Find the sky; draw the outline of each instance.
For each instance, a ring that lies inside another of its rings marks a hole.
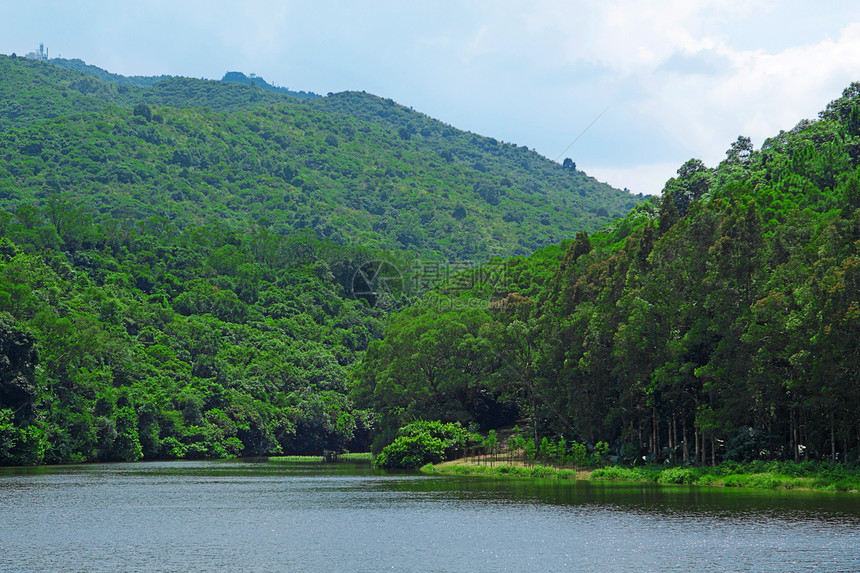
[[[794,127],[801,119],[812,119],[851,82],[860,79],[860,3],[788,0],[519,0],[402,1],[184,0],[45,0],[29,3],[0,0],[0,53],[24,55],[44,43],[51,57],[75,58],[122,75],[169,75],[219,79],[228,71],[254,73],[277,86],[320,93],[360,90],[386,97],[463,130],[528,147],[555,161],[570,157],[588,175],[635,193],[657,194],[686,159],[697,158],[714,167],[739,135],[749,136],[757,149],[767,138]]]

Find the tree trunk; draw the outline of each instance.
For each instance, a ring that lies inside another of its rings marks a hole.
[[[689,462],[690,457],[689,452],[689,446],[687,436],[686,415],[683,415],[682,419],[683,457],[685,462]]]
[[[676,458],[677,440],[677,424],[676,413],[673,411],[672,413],[671,424],[669,428],[669,447],[672,454],[671,460],[673,464],[678,462]]]
[[[655,455],[655,435],[654,412],[652,407],[652,410],[649,422],[649,454],[653,459]]]
[[[855,443],[857,444],[858,448],[858,456],[857,461],[860,462],[860,421],[856,426],[856,438]]]
[[[700,451],[699,434],[698,430],[694,426],[693,430],[694,434],[695,444],[694,451],[695,449],[695,458],[694,460],[695,464],[699,464],[700,455]]]
[[[836,461],[836,446],[835,429],[834,416],[831,411],[830,418],[830,430],[831,452],[831,460],[834,464]]]
[[[790,411],[789,424],[789,437],[790,445],[792,449],[793,453],[793,458],[795,462],[798,462],[798,449],[795,417],[796,415],[795,410],[792,408]]]
[[[857,461],[860,462],[860,421],[856,426],[856,438],[855,443],[857,444],[858,448],[858,457]]]

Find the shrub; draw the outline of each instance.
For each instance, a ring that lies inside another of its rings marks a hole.
[[[551,468],[546,467],[538,465],[531,469],[531,477],[542,478],[548,478],[553,477],[555,471]]]
[[[595,470],[592,474],[592,479],[599,480],[628,481],[640,481],[642,476],[636,470],[614,466]]]
[[[525,477],[531,475],[531,470],[528,468],[517,466],[512,466],[509,471],[509,475],[521,477]]]
[[[658,483],[673,484],[688,484],[695,483],[698,478],[698,472],[692,468],[674,467],[662,471],[657,479]]]
[[[400,428],[394,441],[383,449],[376,459],[376,465],[385,468],[393,468],[416,469],[428,463],[437,463],[452,458],[461,453],[468,447],[482,442],[480,436],[465,429],[458,423],[444,423],[437,421],[418,421]]]
[[[562,469],[557,472],[556,477],[559,479],[576,479],[577,475],[574,470],[566,469]]]
[[[699,477],[696,483],[699,485],[717,485],[720,483],[721,477],[712,473],[706,473]],[[728,485],[724,483],[723,485]]]
[[[568,458],[570,462],[577,466],[581,466],[585,464],[587,457],[587,450],[585,444],[574,442],[570,446],[570,450],[571,454]]]
[[[426,434],[400,436],[391,444],[385,447],[376,460],[377,466],[385,468],[398,468],[413,469],[418,468],[428,463],[438,463],[444,460],[445,444],[442,440]]]
[[[609,449],[607,442],[601,441],[596,444],[592,453],[589,457],[589,465],[596,466],[603,465],[608,458]]]

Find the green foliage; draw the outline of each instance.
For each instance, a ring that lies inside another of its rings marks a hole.
[[[649,466],[633,468],[618,466],[611,466],[595,470],[589,474],[578,474],[572,470],[538,466],[531,468],[504,465],[490,466],[478,466],[456,465],[434,466],[430,463],[420,469],[423,474],[486,475],[521,478],[585,479],[600,481],[652,482],[668,485],[686,485],[740,487],[763,489],[795,489],[856,492],[860,491],[860,477],[856,470],[848,470],[843,467],[825,464],[797,464],[789,462],[781,465],[778,472],[764,470],[754,464],[738,465],[723,464],[710,468],[672,467]]]
[[[859,461],[860,317],[860,90],[853,84],[819,116],[766,141],[758,152],[741,136],[714,169],[692,158],[665,187],[662,198],[644,202],[598,184],[571,165],[559,166],[521,147],[460,132],[390,101],[351,92],[303,101],[248,85],[172,78],[145,86],[116,84],[40,62],[0,57],[0,363],[0,464],[339,451],[404,438],[391,456],[400,464],[446,454],[449,439],[426,430],[396,438],[397,429],[418,418],[473,425],[486,432],[528,418],[532,435],[518,443],[528,461],[604,464],[610,459],[715,464],[723,460]],[[350,296],[355,269],[366,261],[388,261],[402,270],[420,258],[485,261],[484,265],[390,297],[383,309]]]
[[[421,473],[436,474],[475,475],[486,475],[522,478],[561,479],[565,480],[580,479],[580,475],[573,470],[567,469],[558,469],[544,466],[526,467],[519,466],[499,465],[491,466],[487,465],[477,466],[458,465],[438,466],[428,464],[420,468]]]
[[[553,468],[545,467],[538,465],[533,467],[531,471],[531,477],[538,478],[546,478],[555,477],[556,472]]]
[[[36,465],[44,462],[46,450],[49,446],[45,432],[40,426],[30,425],[23,427],[15,427],[14,422],[14,416],[12,411],[4,408],[0,413],[0,465]]]
[[[260,79],[229,73],[221,83],[181,78],[124,78],[74,60],[39,62],[0,56],[0,313],[0,351],[5,358],[0,399],[1,420],[0,463],[44,463],[333,452],[367,448],[377,431],[377,413],[357,406],[347,394],[353,365],[382,333],[386,309],[396,310],[428,287],[403,291],[376,308],[352,297],[354,272],[366,261],[385,260],[407,278],[415,257],[480,261],[495,255],[525,254],[582,229],[591,229],[634,206],[640,199],[563,168],[524,148],[461,132],[385,99],[350,92],[323,98],[270,86]],[[438,405],[436,416],[487,420],[509,407],[461,379],[450,382],[461,394]],[[379,409],[389,433],[413,416],[408,405]],[[483,315],[478,310],[470,321],[441,324],[447,333],[477,332]],[[439,394],[426,393],[411,411],[423,412]],[[455,360],[462,364],[481,349],[463,346]]]
[[[325,459],[321,456],[292,455],[288,456],[270,456],[267,458],[269,462],[298,463],[322,463]]]
[[[595,466],[599,466],[605,463],[608,459],[609,447],[607,443],[603,441],[601,441],[596,444],[592,453],[589,458],[589,465]]]
[[[548,439],[545,435],[541,440],[538,452],[538,456],[542,459],[551,460],[555,458],[556,452],[556,448],[554,443]]]
[[[383,449],[376,459],[376,465],[385,468],[399,468],[412,469],[419,468],[429,463],[437,463],[461,455],[471,446],[484,442],[480,436],[465,429],[458,423],[448,423],[419,421],[400,428],[397,438]]]
[[[570,446],[570,455],[565,459],[573,463],[576,466],[580,466],[585,465],[587,458],[587,449],[585,444],[573,442]]]
[[[662,471],[657,479],[658,483],[673,484],[692,484],[697,482],[702,472],[692,468],[680,467],[676,467]]]
[[[391,444],[385,447],[376,459],[376,465],[383,468],[403,468],[407,469],[418,468],[428,463],[438,463],[444,460],[445,443],[439,439],[422,433],[416,435],[400,436]]]
[[[389,249],[406,249],[434,259],[484,260],[492,256],[524,255],[584,229],[591,230],[634,207],[641,199],[601,184],[581,172],[567,170],[530,150],[461,132],[387,100],[358,92],[301,100],[248,85],[169,77],[148,86],[120,85],[40,62],[0,56],[0,99],[22,109],[0,112],[0,139],[4,153],[0,177],[0,207],[11,212],[24,203],[42,205],[51,193],[68,193],[74,206],[85,207],[96,223],[111,226],[119,218],[122,227],[155,217],[167,218],[179,230],[207,221],[246,230],[250,221],[266,220],[265,228],[280,235],[308,228],[322,241]],[[397,135],[402,128],[412,135],[406,140]]]
[[[715,169],[690,159],[666,185],[662,197],[639,205],[626,216],[589,235],[580,233],[559,248],[507,261],[509,280],[493,289],[480,284],[457,290],[443,286],[432,292],[443,305],[427,304],[431,297],[392,316],[384,340],[373,345],[353,373],[353,395],[359,404],[382,412],[381,426],[395,426],[405,416],[431,415],[445,421],[478,422],[484,430],[509,426],[517,419],[528,418],[534,436],[518,446],[529,460],[558,458],[557,436],[589,447],[568,446],[572,463],[600,465],[610,461],[716,464],[723,460],[829,460],[850,465],[860,462],[857,421],[860,417],[860,355],[856,352],[860,331],[860,137],[856,129],[860,92],[854,84],[814,122],[806,121],[753,149],[748,138],[739,137]],[[679,474],[665,479],[692,479]]]
[[[382,313],[348,297],[333,273],[320,271],[363,254],[304,239],[275,237],[259,232],[242,236],[222,227],[204,227],[167,233],[162,222],[153,219],[116,244],[96,248],[85,245],[65,252],[33,245],[9,224],[0,246],[0,464],[24,464],[169,458],[222,457],[367,449],[375,422],[374,414],[356,408],[345,395],[347,369],[382,330]],[[19,214],[20,228],[70,228],[67,220],[22,207]],[[316,263],[272,256],[272,251],[287,254],[300,243],[303,253]],[[105,230],[93,225],[86,231],[97,237]],[[57,198],[58,213],[68,206],[63,198]]]
[[[483,446],[486,452],[491,455],[495,455],[498,444],[498,437],[495,430],[490,430],[487,436],[483,441]]]
[[[591,479],[597,480],[616,481],[649,481],[643,473],[641,468],[636,469],[617,466],[609,466],[611,467],[602,468],[595,470],[591,475]]]
[[[799,489],[833,491],[860,491],[860,476],[856,471],[841,465],[822,463],[768,462],[757,461],[748,464],[726,463],[707,468],[681,467],[664,468],[653,466],[634,468],[613,466],[594,471],[590,478],[600,480],[641,481],[653,481],[664,484],[682,484],[756,488],[761,489]]]

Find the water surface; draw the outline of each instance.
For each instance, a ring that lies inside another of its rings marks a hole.
[[[217,462],[170,462],[0,469],[0,571],[601,571],[860,571],[860,499],[858,495],[539,480],[385,474],[365,465]]]

